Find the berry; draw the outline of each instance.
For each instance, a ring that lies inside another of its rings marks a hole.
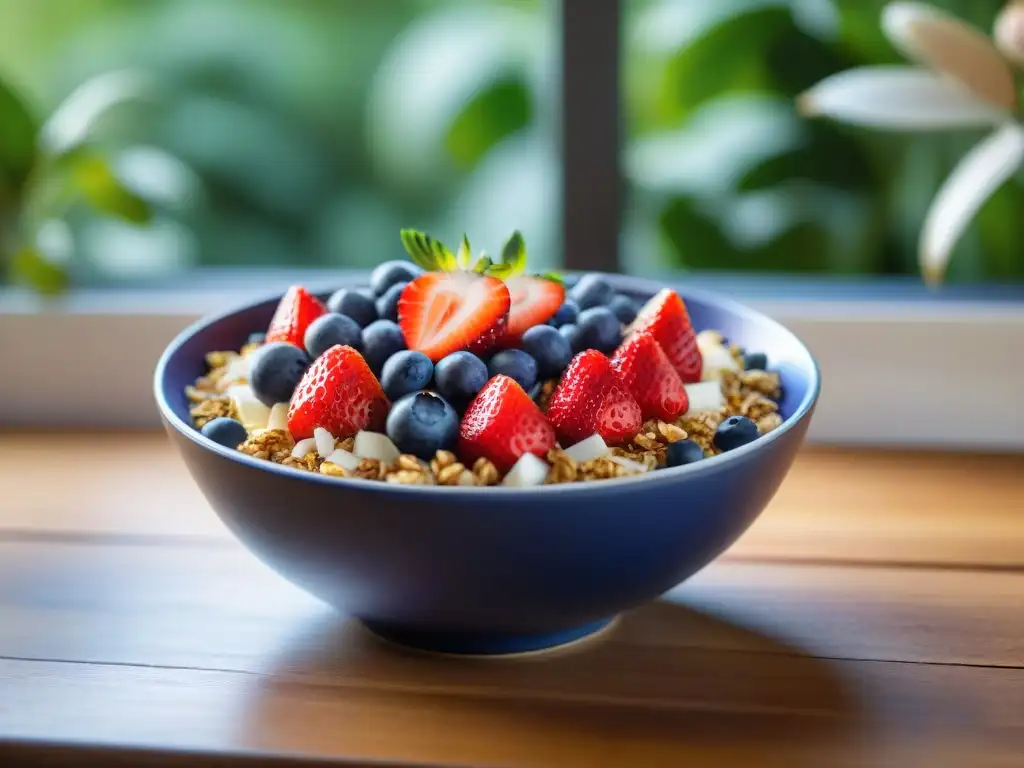
[[[266,333],[253,333],[248,336],[247,343],[249,345],[261,345],[265,343],[266,339]]]
[[[355,435],[359,430],[379,431],[383,429],[390,404],[378,381],[362,356],[353,348],[339,345],[331,348],[315,360],[301,380],[292,398],[288,416],[288,429],[295,440],[312,437],[315,427],[322,427],[339,440]]]
[[[612,352],[622,340],[621,323],[612,311],[606,307],[595,307],[584,310],[580,313],[578,325],[580,329],[580,342],[583,349],[594,349],[607,353]]]
[[[380,374],[387,359],[399,351],[406,349],[406,343],[400,327],[396,323],[386,320],[377,320],[362,330],[363,354],[372,371],[376,374]]]
[[[392,285],[376,302],[376,311],[381,319],[385,319],[394,322],[398,322],[398,308],[400,299],[403,292],[408,283],[403,282]]]
[[[755,353],[745,353],[743,357],[744,370],[767,370],[767,355],[761,351]]]
[[[361,327],[350,317],[335,313],[328,313],[318,318],[307,328],[304,338],[304,343],[306,350],[311,358],[315,359],[328,349],[336,345],[350,346],[358,350],[362,349]]]
[[[623,324],[631,323],[635,318],[638,311],[638,307],[635,301],[631,298],[620,294],[613,297],[608,306]]]
[[[489,378],[487,366],[480,358],[470,352],[460,351],[447,356],[436,363],[434,374],[435,384],[439,392],[452,403],[464,405],[482,389]]]
[[[571,344],[568,340],[559,330],[547,325],[540,325],[529,329],[523,334],[521,343],[523,350],[535,360],[538,376],[542,379],[558,378],[572,358],[573,352]]]
[[[755,422],[745,416],[731,416],[720,423],[714,435],[713,442],[716,448],[723,452],[731,451],[753,441],[759,437],[759,431]]]
[[[464,271],[450,272],[430,272],[422,275],[408,284],[402,294],[398,306],[399,322],[410,349],[421,351],[435,362],[454,352],[465,349],[476,352],[486,350],[504,335],[511,301],[509,291],[505,284],[497,278]]]
[[[304,343],[304,335],[310,324],[327,311],[325,306],[314,296],[300,286],[291,286],[283,296],[269,325],[265,340],[267,342],[286,342],[302,348]]]
[[[616,351],[612,361],[614,367],[639,404],[644,419],[656,419],[672,422],[688,409],[688,398],[683,382],[660,346],[649,331],[631,335]]]
[[[558,332],[569,342],[573,353],[577,353],[584,350],[582,329],[575,323],[569,323],[558,328]]]
[[[508,376],[498,375],[489,381],[470,404],[462,420],[458,445],[458,454],[464,463],[471,464],[481,457],[489,459],[501,472],[507,472],[525,452],[544,457],[556,444],[555,432],[548,420],[519,384]]]
[[[525,390],[530,390],[537,382],[537,366],[535,360],[526,352],[516,349],[510,349],[496,353],[488,363],[488,372],[490,376],[505,375],[513,379]]]
[[[521,275],[507,278],[505,283],[509,291],[511,303],[505,337],[513,344],[531,327],[546,323],[557,313],[565,298],[565,287],[559,282],[542,277]]]
[[[395,402],[387,418],[386,426],[387,434],[402,453],[411,454],[425,460],[431,460],[439,450],[453,450],[459,436],[459,417],[450,404],[434,392],[417,392],[405,396]]]
[[[398,260],[383,262],[372,271],[370,278],[370,287],[376,299],[383,296],[387,290],[395,284],[410,282],[423,273],[423,269],[409,262]]]
[[[595,350],[588,350],[579,354],[570,362],[548,403],[547,415],[564,447],[597,433],[609,446],[621,443],[635,436],[640,430],[642,423],[642,410],[606,356]]]
[[[666,466],[671,467],[682,466],[700,461],[704,458],[704,453],[699,444],[689,439],[685,439],[669,444],[666,451]]]
[[[363,291],[343,288],[335,292],[327,301],[327,307],[330,311],[350,317],[362,328],[368,325],[378,318],[374,296]]]
[[[614,294],[614,290],[608,281],[600,275],[592,273],[583,275],[571,290],[569,294],[581,310],[604,305],[610,302]]]
[[[576,322],[579,314],[579,308],[575,301],[567,297],[561,306],[549,322],[557,327]]]
[[[393,401],[413,392],[427,388],[433,375],[434,367],[431,361],[426,356],[419,352],[410,350],[402,350],[394,354],[384,363],[380,380],[386,395]]]
[[[291,344],[284,342],[270,342],[254,352],[250,357],[249,384],[255,395],[264,405],[271,406],[280,402],[289,402],[295,390],[311,362],[304,351]]]
[[[702,365],[702,358],[687,310],[684,303],[677,293],[669,289],[664,289],[649,300],[640,311],[636,319],[628,330],[629,334],[648,330],[660,345],[685,384],[701,381]]]
[[[247,439],[248,435],[246,428],[237,420],[225,417],[219,417],[208,422],[201,428],[201,434],[222,446],[230,448],[236,448]]]

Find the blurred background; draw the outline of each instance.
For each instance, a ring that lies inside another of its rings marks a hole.
[[[201,267],[363,267],[401,255],[397,232],[402,225],[425,229],[453,242],[465,229],[476,246],[494,250],[513,227],[525,232],[533,267],[562,265],[558,105],[560,54],[559,4],[545,0],[0,0],[0,249],[6,262],[0,280],[28,282],[49,291],[72,285],[116,285],[167,280]],[[916,275],[916,240],[925,211],[943,177],[980,135],[893,136],[797,117],[793,96],[825,76],[851,66],[901,61],[878,28],[882,0],[624,0],[621,33],[622,170],[627,184],[621,246],[624,271],[642,274],[670,269],[841,275]],[[1009,282],[1023,278],[1024,189],[1017,179],[991,198],[956,250],[950,282]],[[988,31],[1003,0],[938,0],[939,4]]]

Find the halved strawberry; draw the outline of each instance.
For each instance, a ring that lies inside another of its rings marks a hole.
[[[695,333],[683,300],[675,291],[664,289],[649,300],[640,311],[626,333],[627,338],[633,334],[645,331],[650,332],[661,347],[684,383],[698,382],[701,378],[702,360]]]
[[[570,362],[549,401],[546,413],[564,447],[598,433],[608,445],[614,445],[629,440],[640,431],[642,424],[641,408],[606,356],[595,350],[587,350],[579,354]]]
[[[497,375],[490,380],[469,405],[461,421],[458,454],[462,460],[470,464],[481,457],[488,458],[501,472],[507,472],[524,452],[544,457],[556,442],[554,429],[536,404],[516,381],[505,375]]]
[[[507,341],[515,343],[525,331],[534,326],[544,324],[554,316],[564,301],[565,295],[565,288],[559,281],[540,276],[521,275],[507,278],[505,282],[510,294],[511,303],[506,334]]]
[[[291,286],[280,301],[266,333],[266,342],[287,342],[304,349],[304,336],[307,328],[316,319],[327,312],[327,308],[314,296],[301,286]]]
[[[300,381],[291,400],[288,415],[288,429],[296,440],[311,437],[316,427],[322,427],[338,439],[354,436],[359,430],[383,431],[390,404],[379,383],[362,356],[351,346],[334,345],[315,360]]]
[[[687,410],[688,398],[683,382],[663,350],[650,332],[642,331],[631,336],[615,351],[611,363],[639,404],[644,419],[657,419],[672,422]]]

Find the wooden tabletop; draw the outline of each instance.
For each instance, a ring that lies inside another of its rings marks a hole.
[[[728,553],[661,600],[626,615],[611,634],[578,650],[523,660],[463,660],[410,654],[384,645],[275,576],[233,542],[193,485],[164,435],[7,434],[0,443],[0,765],[145,766],[361,764],[496,766],[1021,766],[1024,758],[1024,457],[915,454],[815,449],[804,452],[767,512]]]

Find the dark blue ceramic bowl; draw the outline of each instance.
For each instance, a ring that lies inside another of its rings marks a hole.
[[[206,439],[190,425],[184,388],[204,372],[204,355],[211,350],[239,349],[251,332],[267,327],[278,296],[202,321],[182,333],[164,352],[155,373],[156,398],[168,431],[197,483],[225,524],[249,550],[280,575],[337,608],[359,618],[375,633],[408,645],[444,652],[493,654],[536,650],[575,640],[605,627],[617,614],[658,597],[712,561],[746,530],[779,488],[803,440],[819,393],[819,373],[810,353],[792,333],[770,319],[728,300],[680,288],[697,330],[713,328],[749,350],[764,351],[783,380],[782,427],[737,450],[686,467],[667,469],[639,477],[526,489],[405,486],[315,475],[257,460]],[[663,286],[645,281],[612,276],[619,290],[644,300]]]

